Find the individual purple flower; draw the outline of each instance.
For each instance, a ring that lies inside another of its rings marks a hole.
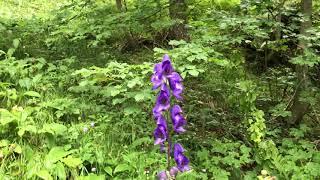
[[[151,78],[151,82],[153,83],[153,87],[152,89],[154,90],[161,86],[165,78],[163,75],[162,63],[157,63],[156,65],[155,63],[154,69],[154,73]]]
[[[183,115],[182,114],[182,110],[180,106],[178,105],[174,105],[172,109],[171,110],[171,118],[173,126],[174,131],[177,133],[181,133],[185,131],[185,130],[183,126],[185,126],[187,122],[186,121]]]
[[[169,109],[170,105],[170,93],[169,89],[168,89],[166,84],[163,84],[161,87],[161,89],[156,101],[156,104],[153,110],[153,113],[156,119],[160,114],[161,114],[161,112],[166,110]]]
[[[174,158],[177,165],[177,168],[182,172],[190,170],[189,163],[189,159],[182,153],[185,151],[182,146],[178,143],[177,142],[174,146]]]
[[[155,145],[160,144],[158,145],[163,146],[165,141],[167,140],[168,133],[167,128],[167,124],[165,119],[162,115],[158,117],[157,122],[157,126],[155,130],[154,131]]]
[[[172,66],[171,61],[168,55],[166,54],[165,54],[162,61],[162,68],[164,75],[170,75],[174,70],[174,68]]]
[[[160,180],[168,180],[168,178],[166,172],[167,171],[160,171],[157,175],[157,179]]]
[[[169,172],[170,176],[172,177],[176,177],[179,170],[176,166],[175,166],[171,168]]]
[[[169,84],[174,96],[178,99],[181,100],[182,100],[181,94],[183,91],[182,79],[180,75],[178,73],[174,72],[172,74],[168,75]]]
[[[160,144],[160,151],[161,153],[165,153],[166,152],[166,148],[164,144]]]

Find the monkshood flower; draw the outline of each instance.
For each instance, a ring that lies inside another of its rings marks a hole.
[[[177,133],[180,133],[185,132],[185,129],[182,127],[185,126],[187,122],[186,121],[183,115],[182,114],[182,110],[180,106],[178,105],[174,105],[172,109],[171,110],[171,117],[174,131]]]
[[[181,100],[182,100],[181,93],[183,92],[182,79],[180,75],[178,73],[174,72],[172,74],[168,75],[169,84],[174,96],[178,99]]]
[[[182,81],[182,79],[180,75],[176,72],[174,72],[174,68],[172,67],[170,59],[168,55],[164,55],[163,59],[161,63],[157,63],[154,68],[154,73],[151,78],[151,82],[153,83],[153,87],[152,89],[154,90],[158,88],[162,85],[166,83],[167,79],[169,82],[169,84],[173,94],[176,98],[180,100],[182,99],[181,94],[183,90]]]
[[[154,117],[157,119],[157,117],[161,115],[161,112],[169,109],[170,105],[170,92],[166,84],[162,84],[161,89],[156,101],[156,104],[153,110]]]
[[[160,180],[168,180],[167,174],[166,171],[160,171],[157,175],[157,179]]]
[[[152,89],[154,90],[161,86],[163,82],[165,79],[164,80],[165,76],[164,78],[163,73],[162,63],[159,63],[155,65],[154,69],[154,73],[151,78],[151,82],[153,83],[153,87]]]
[[[167,124],[165,119],[162,115],[158,117],[157,122],[157,127],[154,131],[155,143],[153,144],[163,146],[165,141],[167,140],[168,133],[167,128]]]
[[[157,175],[158,180],[169,180],[167,171],[160,171]],[[179,169],[175,166],[171,168],[169,172],[168,170],[170,177],[176,177],[178,172],[179,172]]]
[[[169,173],[171,177],[176,177],[178,172],[179,172],[179,169],[175,166],[171,168],[169,172]]]
[[[157,125],[156,129],[154,131],[155,145],[160,145],[160,152],[167,152],[167,170],[162,171],[157,174],[158,180],[165,180],[174,179],[179,171],[183,172],[189,170],[190,170],[189,163],[189,159],[182,153],[185,151],[180,144],[175,144],[172,149],[172,141],[170,138],[170,132],[167,125],[166,117],[171,117],[172,122],[173,132],[180,134],[180,133],[185,132],[184,126],[188,123],[183,115],[181,107],[177,105],[172,106],[171,110],[169,113],[171,94],[178,100],[183,100],[181,95],[183,91],[182,79],[180,75],[176,72],[172,66],[171,61],[168,55],[164,55],[162,62],[155,64],[153,74],[151,78],[153,85],[152,89],[155,90],[160,88],[159,93],[157,97],[155,106],[153,109],[153,115]],[[172,154],[173,149],[173,157],[176,163],[176,166],[170,168],[170,162]]]
[[[185,151],[182,146],[178,143],[177,142],[174,146],[174,158],[177,165],[177,168],[182,172],[190,170],[189,163],[189,159],[182,153]]]

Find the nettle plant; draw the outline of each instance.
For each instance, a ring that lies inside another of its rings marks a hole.
[[[172,139],[170,138],[172,133],[180,134],[185,132],[184,126],[187,124],[185,117],[182,114],[182,110],[180,106],[175,103],[172,107],[170,103],[171,101],[171,91],[175,100],[181,101],[182,97],[181,95],[183,91],[182,79],[180,75],[175,71],[171,63],[171,61],[168,55],[164,55],[162,62],[155,64],[154,68],[154,72],[151,78],[151,82],[153,83],[153,90],[160,89],[156,102],[155,106],[153,109],[153,115],[157,125],[156,129],[154,131],[155,145],[160,145],[160,152],[167,152],[167,170],[160,171],[157,176],[159,180],[174,179],[179,171],[184,172],[190,170],[189,163],[189,159],[183,154],[185,150],[180,143],[175,143],[172,147]],[[167,118],[168,120],[170,115],[172,122],[173,132],[169,130],[167,123]],[[176,166],[171,167],[171,162],[170,164],[173,149],[173,156],[176,163]]]

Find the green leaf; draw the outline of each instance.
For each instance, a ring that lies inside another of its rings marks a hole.
[[[9,110],[4,109],[0,109],[0,121],[1,125],[5,125],[11,123],[11,122],[16,121],[16,120],[15,116],[8,111]]]
[[[109,175],[112,176],[112,171],[113,171],[111,167],[109,166],[108,166],[104,168],[105,172]]]
[[[136,102],[140,102],[144,100],[145,96],[144,97],[144,93],[139,93],[134,96]]]
[[[176,41],[178,40],[171,40],[168,44],[173,46],[177,46],[181,45],[186,44],[186,41],[182,40]]]
[[[193,70],[189,70],[188,73],[192,76],[197,77],[199,75],[199,71],[198,71],[194,69]]]
[[[5,139],[4,139],[0,141],[0,147],[5,147],[9,146],[10,143],[11,142]]]
[[[15,144],[13,151],[19,154],[23,153],[22,152],[22,149],[20,145]]]
[[[45,180],[53,180],[53,179],[49,172],[48,171],[43,169],[44,170],[39,171],[37,174],[37,176]]]
[[[9,58],[12,57],[12,56],[15,51],[15,49],[13,48],[9,48],[9,49],[6,54]]]
[[[62,124],[56,123],[51,123],[49,124],[44,124],[42,129],[38,132],[43,133],[49,133],[53,135],[65,135],[63,134],[67,131],[67,127]]]
[[[67,156],[69,157],[63,159],[62,162],[66,164],[67,166],[71,168],[75,168],[81,165],[82,164],[82,160],[79,158],[75,158],[71,156]]]
[[[29,132],[37,133],[37,127],[33,125],[26,125],[28,126],[23,126],[19,129],[18,134],[21,138],[25,133],[26,131]]]
[[[224,59],[220,59],[212,58],[214,59],[210,59],[209,61],[214,63],[222,67],[226,67],[231,64],[230,63],[228,60]]]
[[[13,41],[13,45],[15,49],[17,49],[20,43],[20,40],[18,39],[14,39]]]
[[[40,98],[41,96],[38,92],[32,91],[28,91],[24,93],[24,96],[36,97]]]
[[[114,170],[114,174],[119,172],[123,172],[131,169],[131,167],[129,165],[125,164],[119,164],[119,166],[118,164]]]
[[[103,175],[90,174],[87,176],[82,176],[76,179],[81,180],[104,180],[107,178]]]
[[[138,84],[141,84],[138,78],[137,78],[130,80],[127,85],[129,88],[132,88]]]
[[[45,160],[45,164],[48,168],[49,167],[54,163],[58,162],[58,161],[63,159],[65,157],[71,153],[66,151],[61,147],[53,147],[47,155],[46,154]]]
[[[66,174],[64,165],[60,162],[59,161],[56,165],[55,169],[54,171],[57,177],[59,177],[59,179],[66,179]]]

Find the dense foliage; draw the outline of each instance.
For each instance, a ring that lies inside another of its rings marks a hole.
[[[165,53],[169,55],[176,72],[181,75],[184,85],[183,101],[180,105],[183,110],[183,128],[187,130],[181,135],[173,135],[175,142],[183,144],[185,156],[190,160],[188,171],[177,174],[177,179],[320,179],[320,108],[319,104],[320,96],[320,2],[312,0],[123,0],[5,0],[0,3],[0,179],[83,179],[87,180],[110,179],[155,179],[159,172],[167,168],[166,157],[154,143],[153,133],[157,125],[154,120],[153,111],[158,91],[152,91],[150,78],[154,72],[154,65],[160,62]],[[169,166],[175,166],[174,161]]]

